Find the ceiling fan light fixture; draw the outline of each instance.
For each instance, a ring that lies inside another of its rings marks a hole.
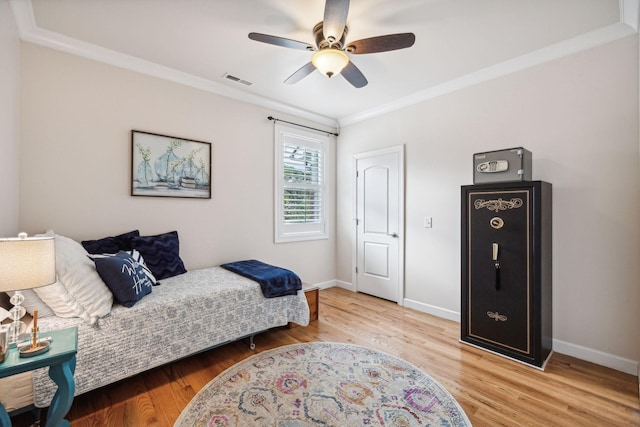
[[[349,58],[347,54],[341,50],[333,48],[326,48],[315,52],[312,58],[313,65],[323,74],[329,77],[339,74],[349,62]]]

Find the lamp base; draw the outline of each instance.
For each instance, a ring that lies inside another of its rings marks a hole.
[[[11,296],[10,301],[13,306],[9,311],[10,317],[13,321],[9,326],[9,343],[17,343],[19,336],[26,328],[26,324],[20,320],[26,313],[26,309],[21,305],[24,301],[24,297],[20,291],[15,291],[13,295]]]
[[[49,342],[44,341],[39,343],[36,347],[27,346],[19,349],[19,357],[31,357],[39,355],[44,353],[49,350]]]
[[[26,328],[26,324],[20,320],[16,320],[8,325],[8,335],[9,343],[13,345],[18,343],[25,334],[23,333]]]

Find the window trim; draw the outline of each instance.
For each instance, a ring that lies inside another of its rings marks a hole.
[[[274,243],[282,243],[328,239],[328,228],[327,224],[328,212],[327,157],[328,135],[308,131],[275,123],[274,128],[274,151],[275,155],[274,168]],[[318,187],[322,198],[320,214],[321,218],[319,223],[288,224],[283,222],[284,210],[283,200],[286,187],[283,176],[283,152],[284,144],[292,140],[299,145],[319,150],[321,154],[321,182]]]

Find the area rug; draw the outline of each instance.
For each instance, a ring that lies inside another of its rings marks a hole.
[[[268,426],[287,427],[330,426],[348,427],[359,426],[471,426],[466,414],[452,396],[432,378],[407,362],[387,354],[367,348],[348,344],[315,342],[280,347],[251,356],[226,370],[205,386],[185,408],[176,422],[175,427],[191,426],[228,427]]]

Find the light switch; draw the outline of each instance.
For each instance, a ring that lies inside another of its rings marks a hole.
[[[424,217],[424,228],[432,228],[432,217]]]

